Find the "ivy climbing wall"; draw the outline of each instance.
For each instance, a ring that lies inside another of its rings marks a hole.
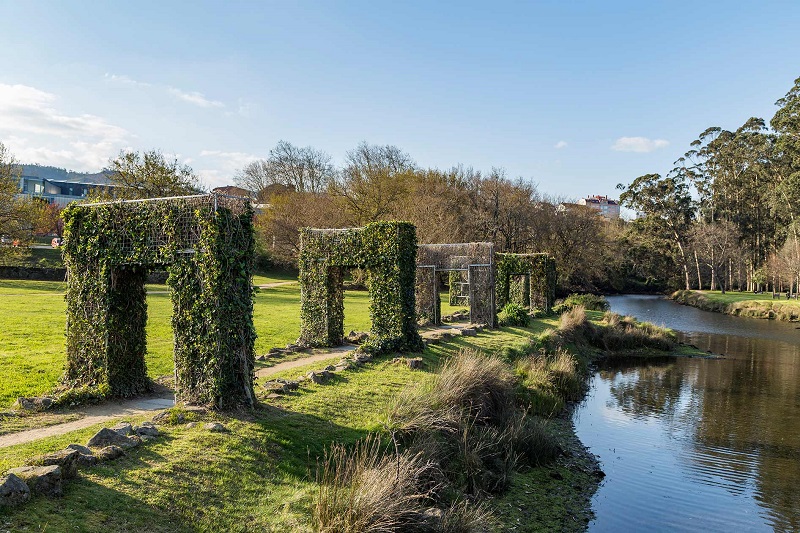
[[[521,300],[529,307],[541,309],[548,314],[551,310],[555,299],[556,275],[556,269],[555,260],[547,254],[524,254],[498,253],[496,263],[497,274],[496,279],[497,292],[496,294],[497,306],[500,310],[509,302]],[[516,283],[516,288],[514,277],[521,277]]]
[[[254,404],[253,383],[255,333],[252,318],[253,307],[251,282],[254,244],[251,206],[248,200],[212,194],[174,198],[71,205],[64,210],[65,230],[64,259],[67,270],[67,366],[64,380],[70,388],[85,388],[103,396],[130,396],[149,390],[150,384],[145,367],[147,310],[144,284],[148,268],[165,268],[169,275],[167,282],[172,290],[176,400],[221,408]]]
[[[311,346],[335,346],[341,344],[344,336],[343,277],[344,269],[358,267],[366,270],[370,301],[369,308],[372,325],[369,339],[361,348],[367,352],[377,353],[399,350],[420,351],[424,346],[417,330],[415,310],[415,263],[417,247],[415,226],[405,222],[375,222],[360,228],[338,229],[302,229],[300,234],[299,277],[301,292],[301,330],[299,343]]]

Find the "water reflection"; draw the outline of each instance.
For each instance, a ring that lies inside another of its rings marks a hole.
[[[612,309],[677,329],[679,324],[685,326],[685,340],[705,350],[726,354],[724,359],[695,359],[683,358],[607,364],[594,375],[589,399],[576,411],[575,422],[579,437],[600,457],[608,477],[594,499],[597,518],[589,528],[596,531],[647,530],[677,530],[750,531],[755,530],[800,531],[800,425],[798,421],[800,397],[800,332],[791,324],[758,321],[707,313],[650,297],[612,297]]]

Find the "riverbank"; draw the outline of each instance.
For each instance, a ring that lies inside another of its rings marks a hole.
[[[171,411],[158,439],[127,452],[124,458],[82,471],[80,477],[66,485],[63,499],[54,500],[38,497],[17,510],[0,510],[0,524],[7,529],[35,529],[45,523],[52,530],[92,529],[94,525],[108,531],[149,530],[189,531],[206,530],[248,531],[252,529],[306,531],[318,529],[313,513],[321,487],[316,469],[334,442],[350,448],[370,435],[387,436],[388,409],[406,389],[423,390],[437,378],[443,365],[464,350],[476,350],[486,355],[496,354],[514,375],[523,376],[529,404],[547,420],[547,438],[561,450],[556,459],[533,465],[521,464],[511,470],[504,490],[470,496],[466,501],[482,503],[480,508],[491,520],[492,530],[523,531],[583,531],[592,517],[591,498],[603,476],[595,457],[577,440],[568,411],[582,395],[575,396],[574,378],[563,368],[559,350],[567,350],[577,357],[573,370],[585,372],[589,360],[612,347],[634,349],[647,335],[648,327],[607,313],[573,311],[560,320],[553,317],[534,320],[526,327],[511,327],[480,331],[477,335],[445,338],[428,346],[422,354],[392,354],[333,375],[324,383],[304,381],[294,390],[275,395],[273,387],[258,386],[261,405],[252,411],[229,413]],[[92,427],[2,450],[0,472],[22,464],[33,456],[56,451],[73,442],[82,444],[102,426]],[[333,353],[331,359],[268,376],[290,380],[337,362],[341,356]],[[394,359],[396,355],[422,356],[422,370]],[[207,432],[199,422],[219,422],[228,429],[221,433]],[[152,415],[120,418],[138,425]],[[658,332],[656,344],[662,346],[664,336]],[[533,370],[545,370],[543,382]]]
[[[758,294],[735,292],[729,292],[722,294],[718,291],[678,290],[669,297],[678,303],[695,307],[707,311],[722,313],[735,316],[795,322],[800,321],[800,302],[796,300],[789,300],[777,298],[773,299],[771,293]]]

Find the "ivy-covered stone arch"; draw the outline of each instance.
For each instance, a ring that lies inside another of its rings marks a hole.
[[[88,204],[72,204],[64,210],[65,227],[64,260],[67,270],[67,364],[65,380],[69,387],[85,387],[103,395],[128,397],[149,390],[151,385],[145,366],[147,313],[145,284],[148,268],[166,269],[169,275],[167,281],[172,290],[176,400],[224,408],[253,404],[254,329],[251,280],[254,244],[251,205],[246,199],[211,194],[194,196]]]
[[[497,305],[499,310],[512,300],[512,276],[521,275],[526,277],[522,286],[517,288],[520,294],[523,305],[544,310],[547,314],[551,311],[555,298],[556,276],[556,266],[555,261],[550,255],[542,253],[536,254],[526,254],[498,253],[496,261],[497,277],[496,281],[497,291]]]
[[[372,325],[369,341],[361,348],[374,353],[401,350],[419,351],[424,347],[416,325],[414,284],[417,243],[415,226],[406,222],[375,222],[360,228],[336,229],[302,229],[300,234],[299,275],[301,290],[301,331],[299,343],[311,346],[334,346],[342,344],[344,335],[343,276],[345,269],[358,267],[367,270],[367,281],[370,297],[370,314]]]

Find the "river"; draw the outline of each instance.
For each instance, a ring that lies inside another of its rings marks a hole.
[[[646,362],[607,363],[593,374],[587,399],[574,411],[576,434],[598,457],[607,476],[592,501],[596,517],[588,529],[593,532],[648,531],[800,531],[800,330],[798,324],[734,317],[695,309],[653,296],[610,296],[611,310],[675,329],[683,341],[725,356],[718,359],[692,358],[668,358]]]

